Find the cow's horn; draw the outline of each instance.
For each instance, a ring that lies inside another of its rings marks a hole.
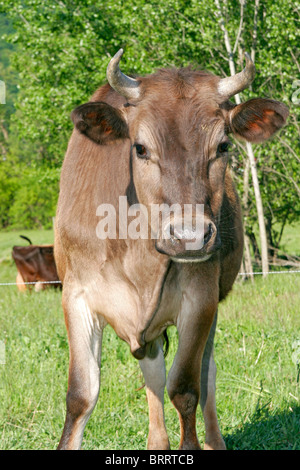
[[[138,80],[129,77],[122,73],[119,67],[119,63],[121,58],[123,54],[123,49],[120,49],[114,56],[110,61],[107,68],[107,79],[111,87],[116,91],[127,99],[139,99],[140,95],[140,83]]]
[[[224,78],[220,80],[218,86],[218,93],[224,97],[229,98],[233,96],[247,88],[251,84],[254,79],[255,75],[255,66],[248,53],[245,53],[246,61],[246,66],[242,71],[238,73],[233,76]]]

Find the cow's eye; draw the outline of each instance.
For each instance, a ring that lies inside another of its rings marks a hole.
[[[140,144],[135,144],[136,152],[138,157],[141,158],[146,159],[150,158],[150,156],[145,146],[144,146]]]
[[[226,142],[221,142],[218,146],[218,150],[217,150],[220,154],[228,152],[230,146],[230,142],[228,141],[224,141]]]

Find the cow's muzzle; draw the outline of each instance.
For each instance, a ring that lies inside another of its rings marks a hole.
[[[195,226],[193,223],[182,227],[181,223],[177,223],[175,218],[172,222],[164,225],[156,242],[156,248],[160,253],[168,255],[175,261],[182,262],[198,262],[205,261],[210,258],[212,254],[216,252],[220,247],[220,242],[216,226],[212,220],[205,216],[201,228]]]

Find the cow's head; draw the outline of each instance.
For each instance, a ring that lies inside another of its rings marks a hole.
[[[157,250],[179,261],[196,261],[207,260],[221,245],[218,226],[226,179],[226,172],[229,156],[230,134],[250,142],[263,142],[283,126],[288,114],[287,106],[269,99],[254,99],[236,106],[228,99],[248,87],[255,76],[255,68],[250,58],[246,55],[246,66],[244,70],[232,77],[221,79],[208,73],[186,69],[161,70],[154,75],[135,79],[125,76],[118,67],[123,52],[121,49],[110,62],[107,71],[108,80],[112,88],[128,101],[118,109],[103,102],[91,102],[83,105],[73,111],[72,118],[77,129],[99,145],[105,145],[117,139],[131,139],[131,160],[133,180],[138,201],[149,209],[154,204],[181,205],[183,218],[185,208],[189,208],[191,215],[185,219],[190,222],[182,224],[182,218],[178,219],[176,214],[155,228],[159,231],[156,243]],[[204,222],[197,250],[186,249],[187,242],[194,242],[199,235],[195,228],[196,207],[204,207]]]

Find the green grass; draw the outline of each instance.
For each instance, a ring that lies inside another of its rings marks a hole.
[[[216,338],[215,357],[218,369],[217,382],[217,405],[221,429],[229,449],[300,449],[299,425],[300,421],[299,390],[293,345],[296,340],[300,340],[299,308],[300,302],[300,274],[270,275],[266,280],[257,275],[254,283],[236,283],[232,293],[220,306]],[[64,420],[68,362],[68,347],[61,305],[61,293],[55,290],[29,294],[19,293],[14,286],[0,287],[0,341],[5,342],[5,364],[0,365],[0,449],[55,449],[60,438]],[[102,385],[98,403],[86,428],[83,443],[83,449],[146,449],[148,414],[145,390],[141,387],[143,380],[137,361],[131,356],[128,346],[118,339],[111,328],[107,328],[104,334],[102,368]],[[10,258],[10,249],[13,244],[21,244],[17,234],[0,234],[0,271],[1,283],[5,280],[15,280],[16,270]],[[166,421],[172,448],[179,448],[179,425],[177,415],[166,394]],[[166,366],[169,371],[176,349],[177,340],[175,328],[170,328],[169,333],[171,344]],[[32,232],[32,241],[36,243],[53,241],[51,232]],[[199,439],[203,444],[204,430],[201,414],[199,410],[197,424]]]

